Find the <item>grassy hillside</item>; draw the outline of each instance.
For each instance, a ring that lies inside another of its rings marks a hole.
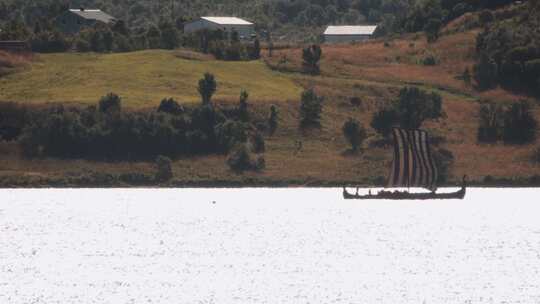
[[[204,71],[216,73],[219,85],[217,98],[236,100],[240,89],[245,87],[250,93],[250,112],[262,117],[268,117],[270,100],[279,110],[279,126],[275,135],[266,139],[266,169],[259,173],[236,174],[228,168],[225,155],[176,158],[173,163],[174,179],[172,185],[254,185],[339,185],[345,183],[369,184],[384,181],[391,158],[391,148],[376,145],[377,135],[369,125],[373,114],[382,106],[396,99],[399,89],[408,84],[441,93],[445,117],[422,125],[433,135],[443,139],[439,147],[451,151],[455,157],[449,183],[455,183],[466,173],[478,184],[484,183],[487,176],[508,179],[504,182],[510,185],[512,179],[523,181],[540,174],[540,163],[531,162],[536,143],[519,146],[479,144],[477,140],[479,101],[486,98],[501,103],[514,102],[528,96],[521,96],[500,87],[485,91],[479,91],[459,78],[465,68],[471,69],[475,59],[474,51],[477,28],[454,32],[447,29],[437,43],[428,44],[423,35],[410,35],[389,41],[372,41],[367,43],[323,46],[322,75],[313,77],[301,74],[301,47],[277,50],[271,58],[266,56],[259,62],[218,62],[198,55],[193,60],[181,52],[154,51],[109,55],[83,55],[71,54],[42,56],[24,71],[0,79],[0,98],[21,101],[73,101],[95,104],[97,99],[107,91],[114,91],[123,96],[128,106],[156,105],[162,97],[172,96],[185,101],[197,101],[196,83]],[[29,160],[21,157],[19,148],[13,143],[0,143],[0,185],[79,185],[91,171],[112,174],[143,172],[153,174],[153,162],[103,162],[41,158]],[[325,98],[320,129],[303,132],[299,129],[299,96],[302,89],[312,87]],[[342,125],[350,117],[357,119],[367,130],[369,137],[359,154],[346,153],[349,147],[342,134]],[[432,66],[422,65],[422,59],[432,54],[438,62]],[[359,97],[362,103],[359,107],[349,103],[352,97]],[[537,105],[534,109],[535,117],[540,120],[540,110]]]
[[[94,104],[102,96],[109,92],[114,92],[122,97],[126,107],[141,107],[157,105],[162,98],[171,97],[183,102],[193,102],[201,100],[197,91],[197,83],[205,72],[213,73],[219,81],[217,99],[237,99],[241,89],[246,89],[254,100],[284,100],[296,98],[302,90],[290,78],[267,68],[262,62],[227,62],[211,60],[202,56],[190,56],[196,59],[184,59],[190,55],[182,51],[168,51],[154,50],[139,52],[115,54],[88,54],[68,53],[40,55],[23,71],[0,79],[0,100],[37,103],[50,102],[72,102],[86,104]]]

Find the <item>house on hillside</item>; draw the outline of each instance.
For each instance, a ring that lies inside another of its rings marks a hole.
[[[98,9],[89,9],[81,8],[79,9],[70,9],[62,14],[56,18],[56,24],[59,29],[65,33],[76,33],[86,27],[91,27],[98,23],[110,24],[116,20],[115,18],[102,11]]]
[[[356,41],[364,41],[370,39],[373,35],[377,27],[376,25],[368,25],[370,26],[362,25],[357,26],[328,26],[323,35],[325,43],[340,43]]]
[[[240,18],[234,17],[200,17],[199,19],[189,22],[184,25],[184,33],[191,33],[199,31],[204,29],[213,30],[221,30],[230,35],[233,32],[237,32],[240,39],[251,39],[255,35],[255,31],[254,24],[250,22]]]

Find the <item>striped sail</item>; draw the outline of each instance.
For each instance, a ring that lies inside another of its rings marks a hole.
[[[408,130],[397,128],[393,128],[394,148],[394,156],[388,184],[389,188],[398,187],[420,187],[435,191],[437,187],[436,184],[438,176],[438,171],[431,153],[428,140],[428,136],[425,131],[417,130]]]

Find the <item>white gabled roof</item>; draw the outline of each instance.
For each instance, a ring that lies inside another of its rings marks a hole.
[[[109,23],[115,20],[115,18],[98,9],[70,9],[69,11],[85,19],[91,20],[95,20],[100,21],[105,23]]]
[[[243,19],[235,17],[211,17],[205,16],[207,17],[202,17],[200,18],[211,22],[214,23],[222,25],[252,25],[254,24]]]
[[[374,26],[328,26],[324,33],[324,35],[373,35],[377,27],[376,25]]]

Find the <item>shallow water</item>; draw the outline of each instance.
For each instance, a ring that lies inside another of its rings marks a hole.
[[[324,303],[540,303],[540,210],[539,189],[472,189],[464,201],[402,202],[343,201],[339,189],[287,189],[281,190],[0,190],[0,303]]]

